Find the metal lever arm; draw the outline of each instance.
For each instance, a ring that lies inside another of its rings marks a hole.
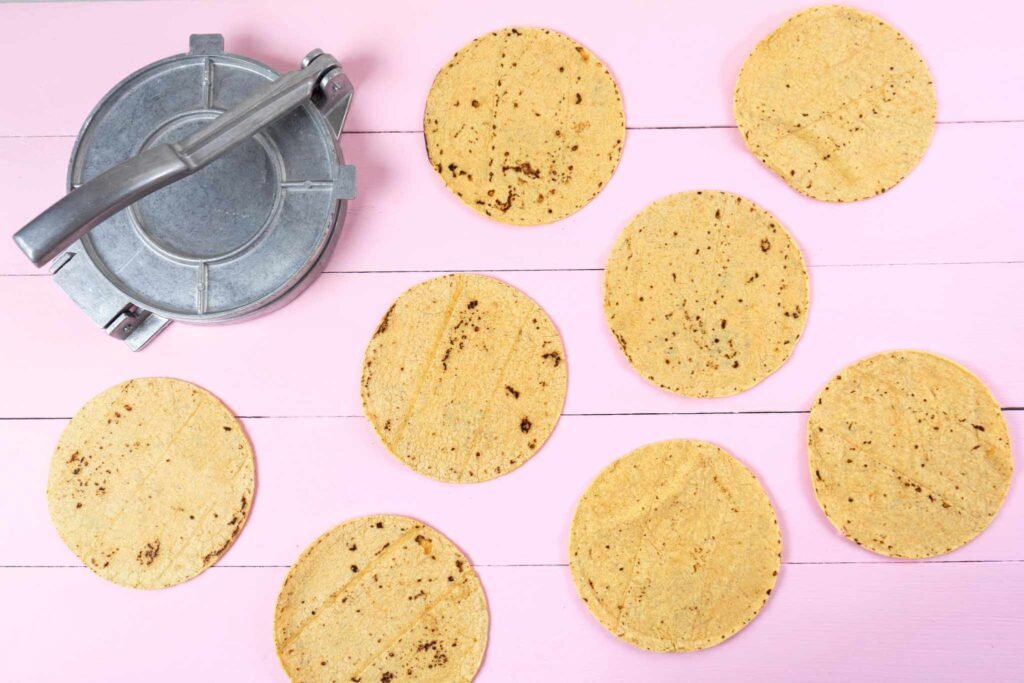
[[[64,197],[16,233],[14,239],[18,246],[36,266],[44,265],[93,228],[114,214],[151,193],[199,170],[314,96],[330,71],[339,71],[336,59],[315,50],[305,61],[301,69],[285,74],[262,91],[219,116],[201,129],[177,143],[156,146],[98,175]]]

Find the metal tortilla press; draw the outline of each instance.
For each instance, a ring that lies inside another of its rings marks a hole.
[[[13,236],[19,247],[37,267],[51,260],[54,279],[91,318],[110,335],[139,351],[174,319],[192,323],[227,322],[257,316],[285,304],[310,285],[323,268],[341,230],[348,202],[355,194],[355,168],[344,164],[339,141],[354,89],[334,58],[316,49],[304,58],[301,68],[279,77],[274,70],[252,59],[224,53],[221,35],[192,35],[189,53],[158,61],[128,76],[102,99],[82,126],[70,159],[67,195]]]

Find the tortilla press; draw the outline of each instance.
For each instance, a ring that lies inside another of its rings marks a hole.
[[[307,55],[298,70],[282,75],[250,58],[224,53],[222,35],[192,35],[189,53],[157,61],[127,77],[103,98],[85,121],[70,156],[68,194],[13,236],[18,245],[36,266],[52,261],[53,278],[92,319],[110,335],[139,351],[173,320],[191,323],[221,323],[259,316],[285,304],[310,285],[323,268],[341,230],[348,202],[355,194],[355,168],[344,164],[339,141],[354,89],[335,59],[317,49]]]

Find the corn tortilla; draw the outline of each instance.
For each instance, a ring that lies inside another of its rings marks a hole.
[[[678,440],[649,444],[617,460],[600,473],[580,499],[570,532],[570,567],[578,593],[597,620],[615,636],[645,649],[666,652],[692,651],[714,646],[738,632],[759,613],[774,588],[781,561],[781,536],[775,512],[763,488],[751,471],[721,448],[699,441]]]
[[[804,329],[808,307],[808,276],[801,252],[779,220],[753,202],[728,192],[700,191],[675,194],[654,202],[635,217],[618,237],[605,268],[604,305],[607,322],[630,363],[647,380],[670,391],[691,397],[722,397],[742,392],[765,379],[788,359]]]
[[[606,66],[586,48],[561,33],[539,28],[508,28],[481,36],[460,50],[437,75],[426,101],[424,128],[428,158],[447,186],[471,208],[500,222],[518,225],[536,225],[559,220],[581,209],[608,183],[619,161],[625,136],[625,119],[620,92]]]
[[[217,561],[235,539],[244,525],[253,499],[254,481],[253,451],[241,425],[215,396],[189,383],[169,378],[144,378],[127,381],[98,394],[78,411],[61,435],[51,462],[47,495],[52,520],[63,541],[93,571],[109,581],[134,588],[154,589],[174,585],[192,578]]]
[[[1013,468],[1008,431],[999,406],[982,382],[958,364],[936,355],[918,351],[893,351],[866,358],[842,370],[824,387],[811,409],[808,424],[808,444],[811,479],[817,499],[830,522],[845,536],[873,552],[893,557],[926,558],[946,553],[969,542],[990,524],[1006,496]]]
[[[797,191],[820,200],[846,202],[875,196],[897,185],[921,160],[934,132],[937,101],[930,71],[911,43],[901,33],[874,15],[836,5],[814,7],[794,15],[755,47],[740,71],[734,95],[734,116],[749,150]]]
[[[476,482],[491,479],[516,469],[533,456],[550,435],[561,414],[567,383],[565,352],[558,331],[540,306],[514,287],[490,277],[474,274],[455,274],[428,280],[402,293],[382,319],[365,352],[361,389],[364,411],[384,445],[405,464],[423,474],[448,482]]]
[[[284,581],[275,610],[275,641],[280,662],[293,682],[360,681],[366,683],[416,681],[446,683],[472,680],[481,663],[487,642],[489,618],[486,600],[479,579],[464,555],[441,532],[413,519],[393,515],[376,515],[349,520],[322,535],[302,553]]]

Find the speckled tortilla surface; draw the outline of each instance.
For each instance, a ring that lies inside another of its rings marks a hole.
[[[705,442],[680,440],[648,444],[617,460],[600,473],[580,499],[570,532],[570,568],[578,593],[601,624],[619,638],[648,650],[670,652],[700,650],[717,644],[738,632],[758,614],[774,588],[781,562],[781,536],[773,506],[754,474],[724,450]]]
[[[62,433],[51,462],[47,495],[52,520],[63,541],[91,570],[109,581],[134,588],[156,589],[189,580],[217,561],[238,535],[247,518],[254,491],[254,466],[252,448],[240,424],[219,400],[201,388],[179,380],[164,378],[141,378],[124,382],[95,396],[79,410]]]
[[[990,524],[1007,494],[1013,468],[1008,431],[999,406],[982,382],[963,367],[945,358],[919,351],[894,351],[871,356],[844,369],[827,384],[813,404],[808,423],[808,443],[811,480],[820,506],[836,528],[854,542],[874,552],[892,557],[923,558],[944,554],[969,542]]]
[[[936,97],[929,69],[911,43],[893,27],[873,15],[843,6],[818,6],[794,15],[754,48],[741,69],[735,89],[734,114],[748,148],[798,192],[826,201],[853,201],[875,196],[895,186],[918,164],[930,142],[936,119]]]
[[[482,482],[512,471],[532,457],[548,438],[559,418],[565,398],[567,382],[566,356],[557,329],[539,305],[515,288],[491,277],[474,274],[454,274],[422,282],[403,293],[385,314],[368,345],[364,359],[361,390],[365,413],[387,449],[416,471],[446,482]]]
[[[489,618],[485,595],[479,580],[468,560],[447,537],[426,524],[402,516],[376,515],[347,521],[324,534],[304,551],[290,571],[281,590],[275,613],[275,641],[280,661],[292,681],[325,683],[342,682],[379,683],[424,682],[453,683],[471,681],[481,664],[487,642]]]
[[[693,397],[729,396],[750,388],[778,369],[790,356],[804,328],[808,306],[808,276],[800,250],[781,223],[759,205],[734,194],[714,190],[679,193],[654,202],[637,215],[618,237],[605,268],[604,305],[607,321],[628,360],[644,378],[670,391]]]
[[[566,217],[583,207],[608,183],[618,163],[625,137],[625,120],[621,95],[608,69],[591,51],[560,33],[539,28],[509,28],[484,35],[461,49],[439,72],[428,95],[423,121],[429,159],[448,187],[473,209],[500,222],[521,225],[544,224]]]

